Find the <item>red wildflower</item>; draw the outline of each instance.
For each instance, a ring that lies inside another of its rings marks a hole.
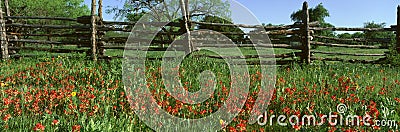
[[[288,116],[290,114],[291,110],[290,108],[286,107],[284,109],[283,107],[283,112],[287,114]]]
[[[5,106],[8,106],[11,102],[11,100],[7,98],[3,98],[3,102]]]
[[[302,125],[294,125],[292,126],[296,131],[300,130],[301,126]]]
[[[378,117],[379,113],[378,109],[376,107],[376,103],[374,101],[370,101],[370,105],[367,107],[371,110],[367,113],[370,115],[374,117]]]
[[[376,130],[380,130],[380,127],[378,126],[373,126],[373,129]]]
[[[44,131],[45,130],[45,126],[40,123],[37,123],[33,129],[35,131]]]
[[[279,99],[282,103],[284,100],[284,98],[283,97],[279,97]]]
[[[246,131],[246,124],[242,123],[241,123],[236,126],[240,131]]]
[[[11,117],[11,116],[12,115],[8,114],[3,117],[3,121],[7,122]]]
[[[400,98],[394,98],[394,100],[396,100],[399,104],[400,102]]]
[[[52,123],[52,125],[58,125],[59,123],[59,121],[57,120],[53,120]]]
[[[80,130],[81,126],[79,125],[75,125],[73,126],[72,127],[72,132],[80,132]]]
[[[229,128],[229,132],[236,132],[237,131],[234,127],[230,126]]]
[[[334,95],[332,95],[331,98],[333,101],[336,101],[336,96]]]
[[[347,93],[350,87],[351,86],[345,86],[345,93]]]
[[[369,91],[374,91],[374,86],[370,86],[368,87],[367,85],[366,90]]]
[[[345,100],[341,98],[339,99],[342,104],[343,102],[344,104]]]
[[[337,128],[335,127],[329,127],[331,128],[327,131],[330,132],[335,132]]]
[[[291,94],[292,94],[291,89],[290,88],[286,88],[285,91],[286,93]]]
[[[269,110],[269,111],[271,115],[275,112],[273,110]]]

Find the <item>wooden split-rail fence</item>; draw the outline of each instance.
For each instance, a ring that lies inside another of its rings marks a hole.
[[[8,4],[8,0],[3,0],[0,5],[1,59],[28,57],[34,57],[36,54],[22,53],[22,51],[44,51],[52,53],[84,53],[94,60],[100,59],[121,58],[123,56],[107,56],[104,49],[122,50],[139,49],[141,48],[127,48],[124,45],[129,37],[119,37],[107,36],[106,34],[110,32],[123,32],[130,33],[131,29],[136,23],[132,22],[125,22],[103,21],[102,16],[102,0],[92,0],[91,16],[84,16],[76,18],[53,17],[33,16],[11,16]],[[229,56],[229,58],[237,59],[248,58],[257,58],[261,57],[270,58],[275,58],[276,64],[288,64],[296,61],[303,62],[308,64],[315,60],[330,61],[340,61],[370,63],[378,63],[387,56],[387,53],[377,54],[332,52],[313,50],[312,46],[340,47],[344,48],[375,49],[389,49],[386,43],[391,43],[391,38],[387,38],[365,39],[361,38],[345,39],[316,35],[315,32],[330,30],[333,31],[362,31],[385,32],[396,32],[396,37],[393,42],[399,53],[400,51],[400,27],[395,25],[388,28],[354,28],[330,27],[328,28],[320,27],[318,22],[309,22],[308,2],[304,2],[303,9],[304,16],[302,22],[295,23],[291,25],[275,26],[210,23],[189,21],[191,26],[224,26],[253,29],[258,28],[263,28],[271,39],[272,43],[257,45],[266,48],[277,48],[288,49],[288,53],[278,54],[268,54],[236,56]],[[150,51],[165,51],[173,41],[167,37],[159,37],[165,39],[152,40],[152,46],[144,48]],[[248,41],[247,34],[243,32],[219,32],[225,35],[239,35],[240,37],[233,41],[239,47],[253,47],[252,43]],[[316,56],[316,54],[339,56],[365,56],[382,57],[376,60],[348,59],[321,57]],[[65,25],[52,25],[25,23],[19,23],[19,20],[29,20],[37,20],[60,21]],[[160,31],[158,34],[163,35],[169,35],[175,37],[185,33],[180,30],[173,32]],[[210,44],[207,46],[221,48],[229,47],[232,45],[216,44]],[[168,26],[180,28],[183,27],[183,23],[172,23],[163,26]],[[397,25],[400,25],[400,5],[397,14]],[[372,42],[380,43],[380,45],[366,45]],[[225,58],[220,56],[207,56],[213,58]],[[152,25],[163,25],[163,23],[152,23]],[[260,64],[256,62],[249,62],[247,63]],[[361,43],[356,45],[354,42]],[[206,44],[201,45],[207,47]]]

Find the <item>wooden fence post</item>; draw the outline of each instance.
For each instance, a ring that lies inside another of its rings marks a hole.
[[[91,47],[92,53],[91,53],[92,55],[91,56],[94,61],[97,61],[96,48],[97,48],[96,43],[96,33],[97,35],[96,26],[96,0],[92,0],[91,15],[91,28],[92,32],[91,41]]]
[[[47,37],[47,41],[51,42],[52,40],[52,30],[51,29],[47,29],[48,36]],[[50,45],[52,50],[54,48],[54,44],[53,44]]]
[[[0,49],[1,55],[1,59],[8,59],[9,57],[8,48],[8,44],[6,31],[5,22],[3,15],[3,13],[1,1],[0,2],[0,25],[1,23],[0,32],[1,37],[0,40],[1,41],[0,44],[1,51]]]
[[[105,46],[106,42],[103,40],[102,39],[104,36],[106,32],[107,31],[100,31],[97,33],[98,35],[99,40],[98,45],[98,53],[102,58],[105,54],[105,49],[103,47]],[[98,14],[100,22],[101,21],[103,21],[103,0],[99,0]],[[100,26],[103,26],[103,22],[99,23],[102,25]]]
[[[183,46],[185,49],[185,54],[188,54],[192,52],[193,51],[192,47],[191,36],[189,24],[190,18],[188,12],[189,14],[189,9],[188,7],[189,3],[188,5],[189,0],[180,0],[181,11],[182,13],[183,21],[183,25],[180,27],[186,29],[187,38],[187,42],[189,42]]]
[[[400,4],[397,8],[397,18],[396,33],[396,48],[398,53],[400,53]]]
[[[6,0],[4,2],[6,14],[7,17],[11,16],[11,13],[9,7],[9,2],[10,1]],[[7,18],[7,21],[11,20],[9,19],[11,18]]]
[[[103,4],[103,1],[101,0],[99,0],[99,4],[98,2],[99,6],[98,11],[98,15],[100,19],[101,21],[103,17],[103,11],[102,10],[103,6],[102,8]]]
[[[309,64],[311,63],[310,42],[311,41],[310,38],[311,38],[310,36],[309,19],[308,3],[306,2],[304,2],[303,5],[303,9],[302,9],[304,14],[303,15],[303,41],[302,45],[303,49],[303,54],[301,58],[305,63]]]

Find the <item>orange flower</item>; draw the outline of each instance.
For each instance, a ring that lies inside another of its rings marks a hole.
[[[292,126],[296,131],[300,130],[301,126],[302,125],[294,125]]]
[[[11,100],[7,98],[3,98],[3,102],[5,106],[8,106],[11,102]]]
[[[72,127],[72,132],[80,132],[80,130],[81,126],[79,125],[75,125],[73,126]]]
[[[394,100],[396,100],[399,104],[400,102],[400,98],[394,98]]]
[[[230,131],[228,132],[236,132],[237,131],[234,127],[230,126],[228,130]]]
[[[376,130],[380,130],[380,127],[378,126],[373,126],[373,129]]]
[[[241,123],[236,126],[240,131],[246,131],[246,124],[242,123]]]
[[[11,116],[12,115],[8,114],[3,117],[3,121],[7,122],[11,117]]]
[[[44,127],[41,123],[37,123],[33,129],[35,131],[44,131],[45,129],[45,125]]]
[[[55,120],[52,121],[52,125],[58,125],[59,123],[59,121],[55,119]]]

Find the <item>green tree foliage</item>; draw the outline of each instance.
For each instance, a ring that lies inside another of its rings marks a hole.
[[[83,4],[84,0],[10,0],[9,5],[12,16],[39,16],[56,17],[60,17],[77,18],[77,17],[90,14],[89,8]],[[75,22],[71,22],[56,20],[44,20],[22,19],[16,19],[12,21],[15,23],[36,24],[44,25],[48,24],[53,25],[62,25],[71,24]],[[33,33],[31,34],[38,33],[49,33],[49,30],[39,29],[15,28],[9,30],[13,32],[20,32]],[[56,31],[50,31],[54,33],[60,31],[58,30]],[[64,33],[69,31],[62,30],[63,34]],[[28,36],[24,36],[24,38],[28,38]],[[31,37],[34,38],[40,38],[38,37]]]
[[[293,35],[287,36],[289,35],[268,35],[268,36],[271,41],[271,43],[276,44],[293,44],[293,41],[296,39],[294,38],[298,38],[298,36]],[[284,24],[275,25],[271,23],[266,24],[264,23],[261,24],[265,27],[268,26],[268,27],[275,26],[284,26]],[[259,31],[254,31],[257,32]]]
[[[357,32],[352,34],[352,38],[365,38],[365,34],[361,32]]]
[[[152,17],[159,20],[158,21],[164,20],[173,21],[172,18],[176,18],[177,16],[181,14],[180,9],[179,0],[125,0],[125,4],[124,4],[123,8],[114,7],[106,10],[106,13],[115,14],[115,19],[130,21],[132,17],[140,15],[145,12],[153,12]],[[230,8],[228,1],[218,0],[190,0],[189,3],[189,14],[192,20],[200,20],[206,16],[211,14],[217,16],[221,17],[225,19],[230,19],[230,15],[229,6]],[[161,18],[167,18],[165,19],[160,19]],[[161,16],[157,16],[161,14]]]
[[[139,19],[143,19],[152,22],[182,22],[181,13],[181,8],[179,0],[125,0],[124,8],[118,8],[116,7],[107,9],[105,13],[115,14],[115,19],[127,21],[138,21]],[[230,20],[230,13],[229,9],[230,5],[227,1],[219,0],[189,0],[189,13],[190,19],[196,21],[200,21],[205,20],[207,15],[212,15],[217,16],[226,20]],[[168,42],[175,39],[179,35],[163,34],[157,34],[154,40],[159,40],[163,41]],[[185,28],[176,27],[172,27],[166,26],[161,28],[165,32],[179,32],[183,34],[186,31],[182,30]],[[196,27],[190,25],[192,30]]]
[[[239,27],[233,26],[221,26],[205,25],[201,25],[200,24],[199,29],[205,29],[212,30],[217,32],[221,32],[226,36],[236,43],[241,43],[244,37],[244,33]],[[215,23],[230,24],[234,24],[228,20],[215,16],[207,16],[200,22]],[[238,33],[236,34],[230,34],[232,33]]]
[[[365,33],[365,38],[369,39],[380,38],[394,38],[395,36],[393,32],[387,32],[371,31],[367,31],[363,32]],[[386,25],[386,23],[377,23],[373,21],[372,22],[368,22],[364,23],[364,27],[367,28],[384,28]]]
[[[10,9],[11,11],[11,15],[16,16],[39,16],[60,17],[67,17],[74,18],[85,15],[89,15],[90,14],[90,10],[87,6],[83,4],[84,0],[13,0],[9,2]]]
[[[340,34],[337,35],[338,38],[349,39],[357,38],[362,39],[370,40],[372,42],[366,42],[368,43],[362,42],[351,42],[351,44],[358,44],[373,45],[377,45],[388,46],[391,44],[393,44],[393,40],[390,40],[395,38],[395,34],[393,32],[389,31],[366,31],[362,32],[356,32],[352,34],[348,33],[344,33]],[[387,23],[377,23],[373,21],[371,22],[365,22],[363,27],[366,28],[385,28],[386,24]],[[374,42],[372,41],[376,41],[379,40],[383,42]]]
[[[325,19],[326,18],[330,16],[329,11],[324,7],[322,3],[321,3],[316,6],[317,7],[310,8],[308,9],[309,13],[309,18],[310,22],[314,22],[317,21],[321,24],[318,26],[323,27],[335,27],[331,24],[326,22]],[[297,11],[292,13],[290,17],[292,21],[297,22],[302,22],[304,15],[304,11],[301,9]],[[335,37],[335,33],[332,31],[324,30],[326,31],[316,31],[315,34],[316,35],[322,36]]]
[[[361,42],[353,41],[354,38],[360,39],[364,38],[364,33],[360,32],[351,33],[345,32],[346,33],[337,34],[336,37],[342,39],[347,39],[349,40],[344,42],[347,44],[352,44],[357,45],[364,44]],[[333,42],[336,43],[345,43],[342,41],[335,41],[337,42]]]
[[[321,3],[316,6],[316,7],[308,9],[309,11],[310,18],[310,22],[318,21],[322,23],[326,22],[325,21],[325,18],[330,16],[329,12]],[[297,22],[301,22],[303,20],[304,12],[304,11],[300,9],[300,10],[297,11],[292,13],[290,17],[293,21]]]
[[[364,31],[364,35],[366,39],[384,40],[390,40],[386,42],[376,43],[368,43],[371,44],[378,44],[384,46],[388,46],[394,43],[389,39],[393,39],[395,38],[395,34],[393,32],[389,31],[383,31],[385,32],[379,31]],[[386,23],[377,23],[373,21],[372,22],[368,22],[364,23],[364,28],[384,28],[386,25]]]
[[[353,38],[352,34],[348,33],[341,33],[343,34],[338,34],[337,37],[340,38],[345,39],[349,39]]]
[[[116,7],[108,7],[110,8],[106,10],[106,13],[111,14],[115,14],[113,19],[117,19],[127,21],[138,21],[143,15],[145,13],[149,11],[153,8],[154,8],[158,5],[164,1],[162,0],[125,0],[124,5],[122,8]]]

